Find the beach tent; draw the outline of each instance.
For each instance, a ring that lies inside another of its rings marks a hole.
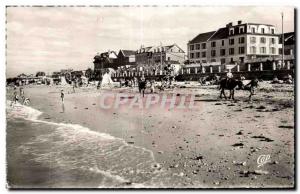
[[[65,76],[61,76],[61,85],[68,85],[68,84],[66,80]]]
[[[109,73],[105,73],[103,76],[101,84],[101,88],[113,87],[111,86],[113,86],[113,82],[111,78],[111,75]]]

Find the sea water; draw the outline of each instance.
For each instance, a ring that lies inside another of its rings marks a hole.
[[[21,126],[26,126],[37,132],[27,141],[22,143],[16,148],[18,152],[22,157],[27,158],[26,162],[39,165],[45,168],[49,169],[43,178],[45,181],[41,183],[41,187],[62,187],[66,188],[79,187],[98,187],[102,188],[139,187],[169,187],[162,182],[168,175],[164,169],[156,162],[152,151],[148,150],[144,148],[128,144],[122,139],[114,137],[108,134],[96,132],[78,124],[58,123],[38,119],[43,113],[30,107],[17,104],[12,106],[7,101],[7,128],[17,127],[25,135],[29,130]],[[39,185],[30,185],[33,187],[39,187]],[[18,122],[17,126],[14,124]]]

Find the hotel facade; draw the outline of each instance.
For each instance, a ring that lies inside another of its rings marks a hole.
[[[279,36],[281,35],[276,34],[276,30],[275,26],[267,24],[247,23],[242,23],[242,21],[238,21],[236,26],[231,23],[227,24],[226,27],[221,28],[216,31],[213,31],[200,34],[187,43],[188,59],[190,63],[217,65],[224,64],[244,64],[259,58],[259,60],[264,59],[274,60],[274,59],[279,57],[279,49],[281,48],[281,44],[279,44]]]

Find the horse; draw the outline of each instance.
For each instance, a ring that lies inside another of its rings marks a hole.
[[[249,101],[251,100],[251,96],[254,95],[254,88],[257,87],[258,87],[258,79],[256,78],[254,79],[253,79],[247,84],[243,87],[243,90],[248,90],[250,93],[249,97]]]
[[[237,80],[232,78],[228,79],[228,78],[226,79],[222,79],[219,83],[220,85],[219,90],[221,90],[220,95],[221,100],[222,98],[222,93],[224,96],[226,100],[227,98],[225,94],[224,90],[227,89],[230,91],[229,100],[231,97],[234,101],[234,90],[236,86],[237,86],[242,89],[243,87],[243,82],[241,80]]]

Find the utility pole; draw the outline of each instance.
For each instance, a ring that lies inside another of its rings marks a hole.
[[[284,64],[284,42],[285,42],[284,38],[283,23],[283,19],[284,15],[282,11],[281,15],[282,17],[282,67]]]
[[[160,41],[160,53],[161,57],[160,55],[161,59],[161,69],[162,67],[162,43]]]

